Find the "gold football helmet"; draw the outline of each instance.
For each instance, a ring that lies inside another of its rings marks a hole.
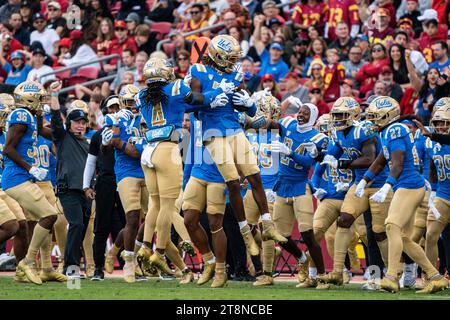
[[[443,134],[447,134],[450,133],[450,106],[446,107],[448,108],[443,108],[437,109],[433,115],[431,120],[430,121],[430,126],[434,131],[435,132]]]
[[[39,83],[34,81],[26,81],[21,83],[15,88],[14,92],[15,106],[28,109],[34,112],[38,111],[42,111],[44,103],[47,97],[47,93],[43,86]]]
[[[270,120],[277,121],[281,118],[281,109],[279,101],[275,97],[271,96],[264,96],[257,100],[256,103],[257,110],[255,116],[249,119],[249,124],[252,128],[257,129],[261,128],[262,129],[266,128]]]
[[[120,107],[121,109],[125,108],[132,109],[134,106],[134,98],[138,93],[140,89],[132,84],[128,84],[128,85],[123,86],[119,93],[119,97]]]
[[[0,128],[4,128],[6,126],[6,122],[7,118],[12,110],[14,109],[14,99],[11,95],[7,94],[0,94]]]
[[[167,60],[159,58],[150,58],[144,66],[143,71],[144,76],[146,84],[157,82],[168,82],[166,83],[172,82],[175,78],[174,69],[172,64]]]
[[[434,106],[433,111],[436,111],[442,109],[450,109],[450,97],[444,97],[442,98],[441,98],[436,102]]]
[[[226,73],[230,73],[233,71],[234,67],[241,57],[242,55],[242,51],[239,42],[233,37],[229,35],[218,35],[212,39],[208,47],[208,57],[219,67],[223,69]]]
[[[360,120],[360,115],[361,109],[359,104],[354,98],[348,97],[342,97],[335,101],[331,110],[331,123],[335,129],[335,130],[340,131],[352,126],[354,122]]]
[[[67,111],[67,114],[69,114],[72,110],[79,109],[83,110],[87,115],[89,112],[89,108],[87,103],[81,100],[74,100],[70,105]]]
[[[316,127],[319,132],[327,135],[330,132],[331,128],[331,116],[328,112],[328,114],[324,114],[320,116],[316,122]]]
[[[401,110],[398,102],[394,99],[388,96],[381,96],[376,98],[371,102],[367,108],[366,115],[366,119],[372,122],[376,127],[381,128],[399,119]]]

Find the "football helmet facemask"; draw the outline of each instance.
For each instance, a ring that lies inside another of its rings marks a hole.
[[[134,85],[130,84],[123,86],[119,93],[119,97],[120,107],[122,109],[126,108],[131,110],[134,108],[135,104],[134,100],[135,96],[139,93],[139,88]]]
[[[449,107],[437,109],[432,118],[430,121],[430,126],[433,130],[435,132],[442,134],[446,134],[450,133],[450,105]]]
[[[388,96],[380,96],[375,99],[371,102],[367,108],[366,115],[366,119],[372,122],[377,128],[382,128],[391,123],[399,119],[401,111],[398,102],[392,98]]]
[[[208,57],[220,68],[225,72],[229,73],[233,72],[235,66],[238,62],[242,55],[242,51],[239,42],[233,37],[229,35],[218,35],[212,39],[208,47]]]
[[[257,109],[255,116],[250,119],[249,124],[252,128],[257,129],[262,129],[266,128],[270,121],[270,120],[277,121],[281,118],[281,109],[279,101],[275,97],[271,96],[264,96],[256,101],[256,105]]]
[[[144,76],[146,84],[157,82],[168,82],[166,83],[172,82],[175,78],[174,69],[172,64],[168,60],[159,58],[150,58],[144,66],[143,71]]]
[[[330,113],[332,118],[330,120],[332,125],[337,131],[344,130],[352,126],[353,126],[354,122],[359,120],[360,118],[361,109],[359,104],[354,98],[348,97],[342,97],[337,100],[334,103]]]

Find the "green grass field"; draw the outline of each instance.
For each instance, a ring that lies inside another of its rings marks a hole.
[[[88,300],[107,300],[111,299],[118,300],[201,300],[209,299],[226,300],[314,300],[318,299],[331,300],[415,300],[419,299],[430,300],[450,300],[450,290],[431,295],[421,295],[415,294],[414,290],[402,290],[400,294],[392,294],[380,292],[371,292],[360,290],[360,284],[351,284],[344,287],[334,287],[326,291],[320,291],[313,289],[301,289],[295,288],[296,282],[281,281],[270,287],[253,287],[251,283],[229,281],[224,289],[212,289],[207,286],[200,287],[194,284],[184,285],[179,285],[177,281],[162,281],[152,280],[130,284],[124,283],[122,279],[108,279],[102,282],[93,282],[86,280],[81,281],[81,289],[68,289],[66,284],[56,283],[47,283],[40,286],[13,282],[12,277],[0,277],[0,300],[12,299],[31,300],[44,300],[48,299],[65,300],[83,299]]]

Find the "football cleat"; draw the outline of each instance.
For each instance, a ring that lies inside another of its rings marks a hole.
[[[319,279],[316,278],[317,282],[316,290],[328,290],[330,288],[330,284],[324,282]]]
[[[250,227],[251,226],[247,225],[245,227],[240,230],[241,234],[243,238],[248,251],[251,256],[255,256],[259,255],[259,248],[251,233]]]
[[[381,280],[380,285],[380,290],[393,293],[397,293],[401,290],[400,289],[399,283],[397,279],[387,275]]]
[[[266,286],[273,285],[274,281],[272,276],[264,275],[260,275],[262,276],[257,277],[256,281],[253,284],[253,286]]]
[[[88,266],[87,264],[86,271],[86,277],[88,278],[92,278],[94,276],[95,270],[95,265],[89,264]]]
[[[298,268],[298,279],[299,283],[301,283],[305,281],[305,280],[309,278],[309,263],[310,259],[307,254],[307,259],[304,263],[300,263],[299,261]]]
[[[17,269],[14,277],[14,281],[17,282],[28,283],[30,282],[26,276],[24,272]]]
[[[432,277],[436,279],[428,279],[425,283],[424,288],[421,290],[415,292],[418,294],[430,294],[434,293],[448,289],[449,285],[449,284],[448,280],[444,277],[440,275],[435,275],[437,276]]]
[[[121,256],[125,262],[125,264],[123,268],[123,275],[125,282],[130,283],[134,283],[136,280],[135,276],[135,272],[134,255],[128,256],[125,255],[125,251],[122,251]]]
[[[319,275],[317,276],[317,280],[318,280],[325,283],[334,284],[339,286],[343,285],[343,273],[341,272],[334,272],[334,271],[324,275]]]
[[[194,275],[190,269],[186,269],[186,271],[182,273],[181,279],[179,283],[182,284],[188,284],[194,281]]]
[[[215,275],[214,279],[211,285],[211,288],[220,288],[224,286],[227,280],[227,275],[225,271],[221,272],[216,272]]]
[[[352,273],[350,271],[346,270],[344,270],[343,273],[343,283],[345,284],[349,284],[352,278]]]
[[[162,255],[156,251],[150,256],[149,260],[150,264],[156,267],[163,272],[170,275],[173,275],[173,272],[169,267],[165,259],[165,256]]]
[[[191,257],[193,257],[197,255],[195,248],[193,246],[191,241],[187,240],[183,240],[180,245],[181,249],[185,252]]]
[[[215,263],[211,264],[205,264],[203,272],[197,282],[197,285],[202,285],[206,283],[211,279],[212,279],[215,273]]]
[[[367,281],[361,288],[362,290],[375,291],[380,290],[380,285],[376,283],[374,279],[372,280],[367,280]]]
[[[269,240],[273,240],[277,242],[283,243],[287,242],[287,239],[279,233],[279,231],[275,228],[274,223],[274,222],[270,220],[268,221],[262,221],[263,230],[262,233],[262,237],[263,241]]]
[[[135,275],[136,277],[140,277],[144,276],[143,272],[136,260],[135,258]]]
[[[151,256],[154,252],[148,248],[144,246],[142,246],[137,253],[137,261],[141,269],[144,273],[145,275],[145,272],[149,273],[153,273],[154,270],[150,270],[151,268],[155,269],[155,267],[152,267],[149,260]]]
[[[68,278],[68,277],[62,274],[55,271],[56,270],[46,271],[42,270],[39,275],[40,278],[42,282],[67,282]]]
[[[35,264],[32,263],[28,264],[26,263],[25,259],[24,259],[20,261],[17,267],[19,271],[22,271],[25,275],[29,281],[35,284],[41,285],[42,283],[42,281],[40,277],[35,273],[33,269],[35,269]]]
[[[114,271],[114,266],[115,256],[111,254],[111,251],[108,251],[105,258],[105,270],[107,273],[112,274]]]
[[[301,282],[295,286],[298,288],[316,288],[318,283],[316,279],[313,279],[309,277],[302,282]]]

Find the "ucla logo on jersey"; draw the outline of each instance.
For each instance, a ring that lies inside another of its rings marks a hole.
[[[40,87],[35,84],[26,84],[28,85],[24,85],[23,90],[24,93],[36,93],[40,92]]]
[[[208,75],[209,80],[212,80],[213,79],[213,75],[211,74]]]
[[[388,99],[377,99],[373,102],[375,102],[375,106],[379,109],[387,108],[392,107],[392,104],[390,100]]]
[[[436,143],[433,148],[433,153],[436,154],[439,152],[440,152],[441,148],[441,147],[440,143]]]
[[[225,40],[226,39],[220,39],[217,44],[217,46],[218,48],[227,52],[230,52],[232,48],[231,44],[230,42]]]

